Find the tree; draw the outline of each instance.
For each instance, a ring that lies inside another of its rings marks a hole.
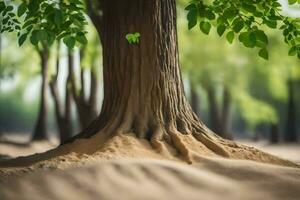
[[[100,43],[95,35],[92,35],[91,39],[92,45],[86,45],[80,48],[80,79],[79,83],[75,81],[74,63],[74,59],[73,52],[69,51],[69,55],[68,57],[69,61],[70,83],[72,95],[74,99],[76,107],[78,118],[80,124],[81,130],[87,128],[90,123],[95,119],[99,113],[98,110],[98,88],[99,84],[98,78],[100,77],[96,74],[98,73],[97,66],[97,58],[99,55],[99,47],[98,49]],[[85,78],[85,73],[88,73],[90,82],[88,85],[88,79]],[[86,87],[86,83],[89,87],[88,91]]]
[[[48,68],[49,54],[49,50],[47,46],[46,45],[39,49],[37,47],[38,54],[39,54],[41,70],[42,79],[40,97],[39,110],[35,127],[33,133],[32,140],[42,140],[47,139],[47,120],[48,106],[47,102],[48,76]]]
[[[194,151],[200,154],[199,149],[193,149],[193,145],[188,145],[189,142],[195,143],[208,149],[218,155],[234,158],[241,158],[235,149],[240,148],[245,149],[245,154],[249,155],[253,160],[266,161],[277,163],[281,160],[263,153],[253,154],[255,150],[218,137],[203,124],[193,112],[184,94],[182,80],[179,65],[179,61],[177,42],[176,17],[176,0],[167,0],[163,1],[157,0],[150,1],[140,0],[130,1],[104,0],[102,6],[103,15],[101,37],[103,48],[104,97],[102,109],[98,118],[87,128],[69,142],[81,137],[90,137],[96,134],[101,134],[105,141],[117,134],[132,132],[138,137],[147,139],[156,150],[162,152],[167,151],[166,145],[172,145],[187,162],[192,162],[194,158]],[[135,44],[128,42],[125,36],[130,33],[139,33]],[[74,40],[68,36],[66,42],[69,47],[74,46]],[[203,30],[207,31],[209,25],[201,23]],[[266,51],[263,47],[260,54],[266,58]]]
[[[295,84],[293,79],[289,78],[288,83],[288,99],[287,118],[287,122],[286,129],[284,137],[285,141],[290,142],[296,142],[298,138],[297,136],[296,125],[296,116],[295,97],[295,91],[294,86]]]
[[[70,70],[65,84],[65,101],[63,105],[62,103],[57,84],[57,81],[60,69],[60,49],[61,45],[58,41],[56,60],[56,71],[54,75],[52,77],[49,84],[50,84],[51,93],[54,101],[55,107],[55,113],[57,125],[59,131],[59,135],[60,141],[62,144],[64,142],[72,136],[72,132],[71,113],[71,100],[72,102],[70,83],[71,85],[71,75]]]

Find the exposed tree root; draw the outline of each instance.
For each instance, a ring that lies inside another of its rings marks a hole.
[[[88,161],[112,159],[120,157],[133,158],[140,157],[143,152],[143,148],[149,153],[141,156],[147,158],[155,158],[176,160],[180,160],[189,164],[195,163],[201,161],[203,156],[212,157],[221,157],[233,159],[243,159],[279,165],[294,167],[299,167],[298,165],[286,160],[268,154],[254,148],[245,146],[222,138],[212,132],[199,121],[191,120],[192,123],[181,123],[179,127],[177,123],[169,123],[172,125],[157,125],[153,126],[153,122],[149,125],[144,126],[136,131],[137,126],[135,125],[134,120],[120,120],[120,117],[103,127],[103,129],[88,137],[87,134],[82,133],[70,142],[60,146],[53,150],[44,153],[16,159],[0,162],[0,174],[13,174],[11,175],[26,173],[40,169],[49,169],[64,168],[67,162],[66,166],[81,165]],[[125,137],[127,140],[117,141],[120,137]],[[144,145],[135,148],[141,141]],[[145,141],[149,147],[144,146]],[[139,142],[133,145],[133,141]],[[98,130],[94,126],[93,130]]]

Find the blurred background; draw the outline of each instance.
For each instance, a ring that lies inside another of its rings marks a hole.
[[[231,46],[225,39],[218,36],[214,28],[208,37],[197,30],[188,31],[183,3],[179,0],[178,7],[178,30],[180,59],[186,94],[195,112],[205,123],[208,127],[223,137],[256,146],[270,152],[293,160],[300,159],[300,146],[297,142],[300,134],[300,61],[293,57],[288,56],[288,48],[283,42],[282,33],[274,31],[268,33],[270,37],[269,47],[270,59],[266,61],[258,57],[256,50],[243,48],[236,40]],[[79,132],[91,122],[100,111],[103,95],[101,45],[93,25],[89,24],[86,28],[88,32],[88,42],[86,46],[76,48],[71,52],[61,43],[45,49],[37,49],[28,42],[20,48],[17,43],[16,36],[12,34],[2,34],[0,40],[0,153],[2,157],[25,155],[36,152],[40,152],[56,146],[61,141]],[[299,8],[289,8],[284,4],[285,13],[300,17]]]

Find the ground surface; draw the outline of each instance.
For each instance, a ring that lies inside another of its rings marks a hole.
[[[252,161],[223,159],[217,157],[211,158],[199,156],[197,163],[192,165],[183,164],[183,162],[167,161],[161,156],[153,151],[150,145],[143,141],[130,136],[122,136],[111,141],[102,147],[101,152],[95,152],[91,155],[75,153],[49,161],[40,163],[25,169],[16,167],[0,168],[0,196],[3,200],[26,199],[30,200],[41,199],[81,199],[209,199],[216,200],[265,199],[280,200],[285,199],[298,200],[300,196],[300,169],[258,163]],[[19,145],[14,145],[7,142],[0,144],[0,152],[3,161],[9,157],[24,156],[30,154],[47,150],[56,146],[55,142],[50,143],[44,142],[38,142],[26,145],[20,145],[27,139],[15,137],[14,141]],[[253,143],[245,141],[248,145],[257,147],[265,151],[300,163],[300,145],[269,145],[265,142]],[[20,172],[17,177],[6,176],[1,182],[1,169],[5,176],[9,170]],[[93,144],[84,147],[87,153]],[[84,149],[80,145],[87,143],[77,143],[78,149]]]
[[[202,162],[192,166],[176,162],[152,160],[119,160],[109,161],[63,171],[36,173],[22,177],[15,178],[4,183],[0,184],[0,195],[2,200],[12,200],[16,199],[33,200],[41,199],[45,200],[62,199],[60,200],[70,199],[74,200],[91,199],[185,199],[234,200],[250,200],[254,199],[275,200],[298,200],[300,196],[300,170],[286,167],[281,167],[248,161],[243,161],[219,159],[211,159],[203,158]]]

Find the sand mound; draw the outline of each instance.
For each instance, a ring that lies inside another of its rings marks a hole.
[[[46,152],[25,157],[21,157],[10,160],[4,160],[0,162],[0,180],[11,175],[20,175],[25,173],[43,170],[65,169],[69,167],[83,166],[98,161],[103,161],[115,159],[150,159],[171,160],[180,162],[184,162],[184,160],[181,156],[181,154],[169,145],[165,143],[165,151],[159,152],[152,147],[146,139],[139,139],[133,134],[120,134],[113,137],[108,140],[104,140],[100,134],[98,134],[88,139],[78,139],[71,143],[67,144]],[[238,159],[251,160],[287,166],[297,166],[297,165],[289,161],[281,159],[258,150],[254,148],[245,146],[232,142],[223,140],[228,143],[223,145],[231,152],[229,158]],[[191,139],[187,138],[183,138],[183,142],[191,149],[195,163],[200,162],[203,156],[216,158],[220,157],[202,144]],[[102,143],[99,141],[107,141]]]
[[[298,169],[257,163],[249,161],[202,158],[201,163],[191,166],[169,161],[147,160],[122,160],[108,161],[96,164],[90,166],[80,167],[63,171],[36,173],[5,181],[5,184],[0,185],[0,193],[1,199],[5,200],[22,199],[26,200],[45,199],[70,199],[74,200],[89,199],[200,199],[219,200],[262,199],[266,200],[299,199],[300,193],[300,170]]]

